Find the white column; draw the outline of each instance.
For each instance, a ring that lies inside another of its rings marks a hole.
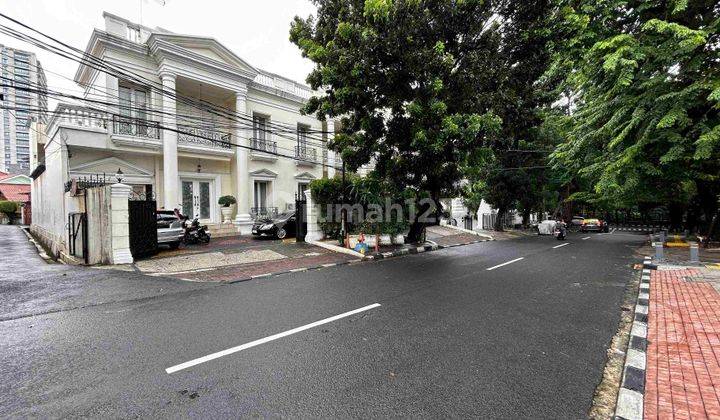
[[[130,250],[129,239],[129,230],[128,199],[132,188],[128,185],[117,183],[111,186],[110,214],[111,236],[110,240],[111,248],[111,264],[129,264],[133,262],[133,258]]]
[[[235,160],[237,172],[236,174],[237,198],[237,212],[235,222],[241,234],[251,234],[252,220],[250,214],[250,187],[248,163],[248,150],[243,147],[235,147]],[[247,90],[244,90],[236,92],[236,112],[239,114],[249,114],[247,107]],[[235,132],[234,140],[238,146],[248,146],[247,134],[241,123],[237,124]]]
[[[327,170],[328,178],[334,178],[337,164],[335,157],[335,152],[329,149],[328,150],[327,154],[328,158],[328,164],[333,166],[327,168],[329,169]],[[333,140],[335,135],[334,122],[329,116],[326,120],[327,141],[329,142]]]
[[[161,77],[164,93],[162,99],[162,104],[164,113],[162,118],[163,132],[163,204],[165,209],[172,210],[181,206],[178,193],[179,184],[178,171],[177,138],[176,125],[176,102],[174,97],[168,94],[175,93],[176,80],[175,75],[170,73],[161,73]]]
[[[324,238],[324,234],[320,227],[318,220],[320,215],[318,206],[315,205],[312,200],[311,191],[308,189],[304,192],[306,197],[306,210],[307,232],[305,238],[305,242],[317,241]]]

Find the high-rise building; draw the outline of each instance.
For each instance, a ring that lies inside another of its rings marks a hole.
[[[0,81],[2,88],[2,99],[0,113],[2,117],[2,126],[0,126],[0,143],[2,150],[0,157],[0,171],[10,173],[23,173],[27,174],[30,170],[30,132],[31,121],[46,122],[47,114],[47,96],[41,92],[46,92],[47,83],[44,72],[34,53],[11,48],[0,45],[1,69],[2,77]]]

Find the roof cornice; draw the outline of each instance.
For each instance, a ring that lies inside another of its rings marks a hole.
[[[101,57],[106,49],[115,49],[142,56],[147,56],[148,52],[147,46],[143,44],[139,44],[118,36],[110,34],[104,31],[94,29],[85,50],[85,54],[99,58]],[[93,73],[97,70],[81,62],[74,77],[74,81],[80,85],[83,86],[91,80]]]

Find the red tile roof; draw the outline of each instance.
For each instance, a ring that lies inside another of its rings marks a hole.
[[[11,176],[10,174],[6,173],[0,171],[0,180],[7,178]]]
[[[26,202],[30,200],[30,185],[6,184],[0,184],[0,199],[11,201],[20,202]]]

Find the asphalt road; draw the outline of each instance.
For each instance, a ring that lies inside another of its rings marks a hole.
[[[0,323],[0,417],[52,416],[165,417],[311,416],[316,417],[465,417],[584,418],[602,373],[607,347],[619,320],[623,290],[637,257],[632,254],[645,237],[618,233],[609,235],[571,234],[565,246],[551,237],[529,237],[516,240],[488,242],[387,260],[284,275],[229,285],[185,289],[171,282],[173,292],[64,309],[33,316],[10,317]],[[328,322],[170,373],[166,369],[322,320]],[[330,321],[326,319],[377,303],[381,305]],[[143,287],[130,272],[127,289]],[[160,279],[148,278],[145,287],[155,287]],[[494,266],[523,257],[515,262],[489,270]],[[66,276],[74,279],[74,268]]]

